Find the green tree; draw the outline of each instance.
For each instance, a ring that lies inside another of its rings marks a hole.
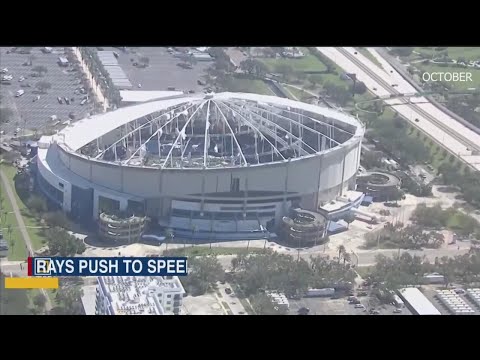
[[[194,257],[189,260],[189,276],[182,279],[182,283],[189,293],[196,295],[201,295],[208,291],[210,287],[214,285],[218,281],[222,280],[224,276],[224,271],[216,256],[210,255],[206,255],[202,256]]]
[[[19,152],[15,151],[10,151],[2,155],[2,158],[5,163],[12,164],[14,163],[21,158],[21,154]]]
[[[0,124],[4,124],[9,122],[13,117],[14,115],[13,111],[9,108],[1,106],[0,107]]]
[[[396,55],[404,57],[407,57],[411,55],[413,51],[413,48],[411,47],[395,47],[391,48],[390,52]]]
[[[40,76],[42,76],[48,72],[48,68],[45,66],[41,65],[37,65],[32,68],[32,71],[37,73]]]
[[[32,195],[28,198],[27,203],[27,207],[31,210],[37,213],[42,213],[46,212],[48,208],[46,200],[42,197],[37,195]]]
[[[46,299],[42,293],[38,293],[33,299],[33,304],[38,308],[41,310],[43,310],[45,307],[46,303]]]
[[[51,84],[49,82],[45,81],[40,81],[36,83],[35,87],[42,93],[46,93],[47,90],[51,89]]]
[[[366,93],[368,89],[367,90],[366,84],[360,81],[356,81],[355,83],[355,87],[353,89],[353,83],[350,90],[350,91],[356,94],[360,94],[359,95]]]
[[[255,295],[250,298],[250,302],[254,311],[258,315],[284,315],[287,313],[287,309],[274,303],[270,297],[264,293],[260,293]]]
[[[324,84],[324,88],[329,96],[337,103],[341,106],[343,106],[347,104],[351,99],[352,95],[348,88],[344,87],[346,86],[337,85],[331,82],[327,82]]]
[[[285,80],[286,80],[290,79],[294,72],[294,70],[292,66],[287,64],[281,63],[276,65],[275,64],[274,71],[277,73],[281,74],[284,79]]]
[[[337,247],[338,255],[338,263],[340,263],[342,256],[346,253],[346,249],[344,245],[340,245]]]
[[[71,227],[72,226],[71,222],[68,218],[64,212],[59,210],[60,211],[49,212],[44,214],[43,218],[48,225],[52,227],[60,227],[66,229]]]
[[[351,212],[348,212],[346,216],[342,219],[348,224],[348,229],[349,227],[349,225],[354,221],[355,221],[356,218],[355,213],[354,213],[350,211]]]
[[[150,61],[149,57],[143,56],[139,58],[140,63],[144,64],[144,65],[148,66]]]
[[[77,315],[84,315],[84,311],[81,299],[83,295],[83,290],[77,286],[61,286],[58,290],[56,295],[56,299],[59,305],[58,307],[52,310],[54,314]]]
[[[21,289],[13,289],[5,290],[4,280],[5,278],[4,274],[0,270],[0,315],[29,315],[29,302],[27,294],[27,290]]]
[[[166,240],[165,243],[166,247],[165,251],[168,251],[168,243],[171,243],[173,241],[174,237],[174,233],[173,229],[169,228],[167,230],[166,228],[165,235]]]
[[[71,235],[65,230],[59,227],[46,229],[47,244],[51,255],[57,255],[65,257],[72,256],[76,254],[81,253],[85,251],[85,247],[84,243],[76,238],[75,236]]]

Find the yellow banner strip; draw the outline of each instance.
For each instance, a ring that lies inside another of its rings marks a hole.
[[[4,278],[5,282],[5,288],[8,289],[58,289],[59,285],[59,278],[43,277],[31,277],[23,278],[7,277]]]

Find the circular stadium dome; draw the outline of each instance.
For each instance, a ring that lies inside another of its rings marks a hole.
[[[293,205],[316,211],[320,202],[333,199],[349,187],[353,186],[360,159],[360,148],[364,130],[360,122],[353,117],[337,111],[313,105],[272,96],[237,93],[182,95],[132,106],[81,120],[68,126],[54,136],[40,139],[38,162],[40,188],[54,201],[78,218],[98,218],[98,214],[115,210],[146,214],[165,226],[173,228],[177,234],[202,238],[238,236],[242,238],[255,237],[268,225],[277,224]]]

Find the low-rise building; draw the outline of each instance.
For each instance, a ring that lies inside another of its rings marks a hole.
[[[178,277],[144,276],[123,276],[115,277],[110,276],[106,277],[98,277],[98,284],[96,289],[95,312],[96,315],[176,315],[180,314],[183,298],[185,291]]]

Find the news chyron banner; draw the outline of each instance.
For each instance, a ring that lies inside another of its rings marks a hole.
[[[15,289],[50,288],[58,288],[58,277],[73,276],[83,277],[92,276],[184,276],[188,275],[188,266],[186,257],[29,257],[27,261],[28,263],[28,277],[24,278],[5,278],[5,288]]]

